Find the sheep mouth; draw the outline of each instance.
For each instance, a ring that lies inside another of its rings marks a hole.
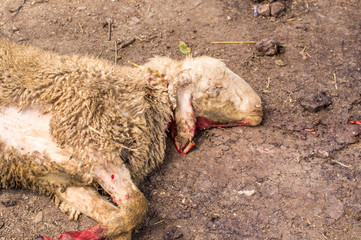
[[[174,143],[175,146],[178,152],[182,155],[183,155],[189,152],[195,145],[193,141],[193,137],[195,132],[198,132],[206,129],[218,127],[224,127],[245,126],[255,126],[260,124],[262,120],[262,116],[258,115],[249,115],[243,119],[246,119],[244,120],[243,120],[231,123],[225,123],[215,122],[204,117],[196,117],[195,128],[193,128],[193,133],[187,141],[183,146],[177,142],[176,137],[178,133],[177,132],[175,126],[175,124],[174,120],[171,124],[171,133]]]
[[[211,128],[218,127],[225,127],[244,126],[254,126],[254,124],[250,118],[245,118],[245,120],[239,121],[232,123],[223,123],[215,122],[204,117],[197,117],[196,120],[196,127],[197,131],[199,131]]]

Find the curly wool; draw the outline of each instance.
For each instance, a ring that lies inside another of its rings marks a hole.
[[[172,112],[168,92],[168,85],[163,76],[145,68],[118,67],[107,61],[89,57],[67,56],[61,56],[31,47],[26,47],[4,40],[0,40],[0,106],[13,106],[24,109],[30,106],[38,105],[42,107],[43,112],[50,112],[52,116],[50,123],[50,133],[59,146],[71,149],[73,153],[73,158],[77,159],[81,166],[114,163],[125,163],[129,169],[134,180],[138,182],[163,161],[165,148],[166,131]],[[7,164],[2,161],[1,165]]]

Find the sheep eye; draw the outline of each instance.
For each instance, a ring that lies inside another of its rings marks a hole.
[[[216,96],[220,93],[223,88],[224,87],[218,86],[214,86],[216,87],[213,87],[207,90],[206,93],[213,95],[217,95]]]

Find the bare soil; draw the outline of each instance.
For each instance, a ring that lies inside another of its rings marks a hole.
[[[254,17],[252,0],[183,0],[173,1],[119,0],[78,1],[62,0],[30,0],[17,12],[10,13],[24,1],[2,0],[0,4],[0,29],[16,40],[63,54],[91,55],[115,61],[115,41],[126,42],[135,38],[135,42],[117,50],[117,64],[126,64],[130,61],[141,64],[154,55],[163,55],[178,59],[185,58],[178,48],[179,41],[185,41],[191,47],[193,56],[206,55],[223,59],[230,68],[245,79],[260,95],[264,103],[265,114],[263,125],[256,127],[240,127],[208,130],[198,134],[195,149],[185,156],[180,156],[169,140],[165,164],[140,185],[149,201],[149,212],[142,225],[134,232],[133,239],[185,239],[206,240],[236,239],[361,239],[361,160],[360,125],[350,124],[346,120],[361,120],[361,26],[360,16],[361,2],[357,0],[302,0],[284,1],[287,9],[277,17]],[[64,231],[81,230],[96,225],[94,221],[82,215],[78,222],[70,221],[45,197],[26,190],[0,190],[0,239],[31,239],[40,234],[55,236]],[[282,52],[274,56],[257,56],[254,44],[212,44],[211,41],[258,41],[264,38],[270,38],[282,42]],[[312,101],[314,95],[324,93],[332,104],[317,112],[310,112],[301,105],[302,101]],[[107,17],[113,19],[111,41],[108,41]]]

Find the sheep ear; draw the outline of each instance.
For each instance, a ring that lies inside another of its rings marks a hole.
[[[174,143],[179,153],[183,155],[190,151],[194,145],[193,140],[192,142],[195,132],[196,128],[195,123],[196,123],[194,115],[193,108],[191,102],[192,95],[191,88],[190,84],[185,84],[178,89],[177,94],[177,106],[175,110],[175,120],[172,129],[172,136],[174,140]]]

